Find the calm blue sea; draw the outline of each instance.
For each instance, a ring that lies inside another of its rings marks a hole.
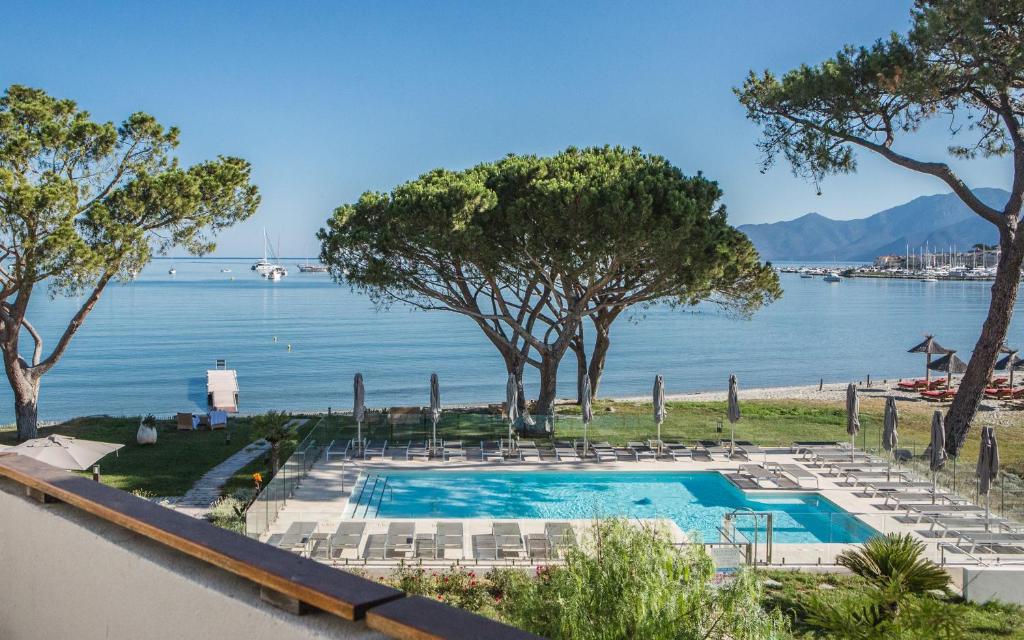
[[[488,518],[587,519],[615,516],[646,519],[665,518],[673,520],[685,532],[699,534],[705,542],[718,540],[723,516],[740,509],[773,513],[775,541],[782,543],[862,543],[877,532],[820,495],[789,493],[747,493],[738,489],[717,472],[591,472],[389,471],[386,476],[388,491],[377,509],[369,505],[368,517],[394,518]],[[359,505],[351,517],[364,517]],[[745,532],[752,539],[752,530]]]
[[[156,260],[132,284],[110,286],[63,359],[44,379],[39,410],[43,420],[102,413],[118,415],[161,414],[205,408],[205,372],[220,357],[239,373],[242,412],[273,409],[318,410],[350,406],[352,374],[363,372],[369,406],[428,403],[429,373],[439,373],[444,403],[497,402],[503,398],[505,378],[501,359],[470,320],[450,313],[413,311],[401,306],[379,312],[367,298],[332,282],[326,274],[292,274],[278,283],[265,281],[248,269],[252,260]],[[737,374],[742,386],[794,385],[830,381],[922,374],[923,358],[905,353],[926,331],[935,333],[942,344],[959,350],[966,361],[977,337],[989,297],[989,282],[936,282],[854,279],[833,285],[783,274],[784,298],[749,320],[731,318],[710,307],[693,313],[656,307],[633,319],[622,317],[615,328],[601,396],[648,395],[656,372],[664,374],[669,393],[724,388],[730,371]],[[32,302],[31,317],[51,345],[79,302],[40,295]],[[563,396],[573,394],[575,361],[567,356],[560,383]],[[9,388],[3,384],[2,423],[14,420]],[[1010,344],[1024,346],[1021,322],[1012,326]],[[534,394],[536,377],[528,372],[527,391]],[[173,263],[177,276],[166,273]]]

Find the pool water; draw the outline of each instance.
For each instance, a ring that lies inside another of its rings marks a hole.
[[[778,543],[861,543],[877,532],[821,495],[806,493],[767,492],[743,493],[718,472],[581,472],[553,471],[503,472],[485,471],[390,471],[370,476],[363,491],[356,490],[357,501],[349,506],[348,514],[353,517],[404,518],[588,519],[614,516],[671,519],[685,532],[698,535],[703,541],[717,541],[723,516],[738,509],[773,512],[774,540]]]

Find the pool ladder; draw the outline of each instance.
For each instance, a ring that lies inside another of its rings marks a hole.
[[[751,545],[753,552],[753,558],[749,559],[754,565],[758,564],[758,555],[760,532],[759,524],[762,517],[765,521],[764,533],[765,537],[765,564],[771,564],[772,560],[774,529],[773,531],[773,513],[765,511],[755,511],[749,508],[739,508],[723,516],[722,526],[719,530],[729,542],[734,542],[737,534],[747,538],[745,534],[737,530],[737,521],[741,518],[753,518],[753,539]]]
[[[355,502],[355,507],[353,511],[352,517],[358,517],[360,506],[363,510],[362,517],[371,517],[369,513],[372,508],[375,518],[379,510],[380,506],[386,494],[389,496],[389,500],[393,500],[393,489],[388,486],[388,477],[375,474],[366,477]],[[366,496],[365,503],[363,497]]]

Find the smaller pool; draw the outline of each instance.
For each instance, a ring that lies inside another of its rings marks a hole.
[[[373,475],[363,491],[357,488],[358,501],[349,506],[349,517],[410,518],[503,518],[586,519],[615,516],[671,519],[684,531],[698,534],[704,541],[717,541],[723,516],[738,509],[773,512],[775,543],[858,543],[876,535],[875,530],[822,496],[808,493],[743,493],[718,472],[581,472],[539,471],[389,471]]]

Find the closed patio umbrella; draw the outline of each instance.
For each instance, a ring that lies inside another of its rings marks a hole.
[[[985,496],[985,529],[989,529],[990,507],[990,492],[992,483],[998,476],[1000,463],[998,445],[996,440],[994,428],[990,426],[983,426],[981,430],[981,442],[976,471],[978,478],[978,489],[979,495]]]
[[[947,388],[951,386],[951,376],[954,374],[962,374],[966,372],[967,366],[957,355],[955,351],[952,351],[937,360],[929,364],[928,367],[931,371],[943,372],[947,374],[947,379],[946,384]]]
[[[657,374],[653,389],[653,397],[654,419],[657,425],[657,434],[659,453],[661,449],[661,428],[666,416],[665,396],[664,387],[664,380],[662,374]]]
[[[365,392],[363,378],[361,373],[356,373],[354,377],[353,386],[353,417],[357,424],[357,452],[363,449],[363,440],[361,434],[361,425],[365,418]]]
[[[855,439],[860,429],[859,414],[859,399],[855,383],[850,383],[847,388],[846,401],[846,409],[847,417],[846,432],[851,438],[851,463],[854,459],[855,445]]]
[[[103,457],[122,448],[125,445],[86,440],[55,434],[46,437],[28,440],[5,451],[28,457],[61,469],[86,470]]]
[[[894,452],[898,444],[898,414],[894,396],[889,396],[886,400],[884,415],[884,421],[882,439],[882,445],[885,451]]]
[[[511,450],[512,440],[512,431],[514,422],[519,418],[518,397],[518,386],[516,378],[514,374],[510,372],[506,386],[506,397],[507,415],[509,422],[509,447]]]
[[[931,334],[926,334],[924,341],[908,350],[908,353],[922,353],[926,354],[926,382],[930,382],[930,371],[931,357],[934,355],[945,355],[951,351],[943,347],[937,342]]]
[[[929,459],[929,467],[933,475],[932,502],[935,503],[935,495],[937,472],[943,468],[947,459],[947,454],[945,448],[945,434],[943,420],[942,411],[936,410],[933,414],[931,429],[930,442],[926,450],[926,454]]]
[[[738,382],[735,374],[730,374],[728,386],[728,399],[727,416],[731,426],[731,438],[730,459],[735,451],[735,423],[739,421],[741,417],[738,395]]]
[[[584,374],[582,385],[582,393],[581,412],[584,428],[584,457],[586,457],[588,450],[588,443],[587,432],[589,424],[592,420],[593,416],[591,396],[592,389],[589,374]]]
[[[430,414],[432,425],[432,447],[437,447],[437,425],[440,419],[442,411],[440,395],[439,380],[436,373],[432,373],[430,377]]]

